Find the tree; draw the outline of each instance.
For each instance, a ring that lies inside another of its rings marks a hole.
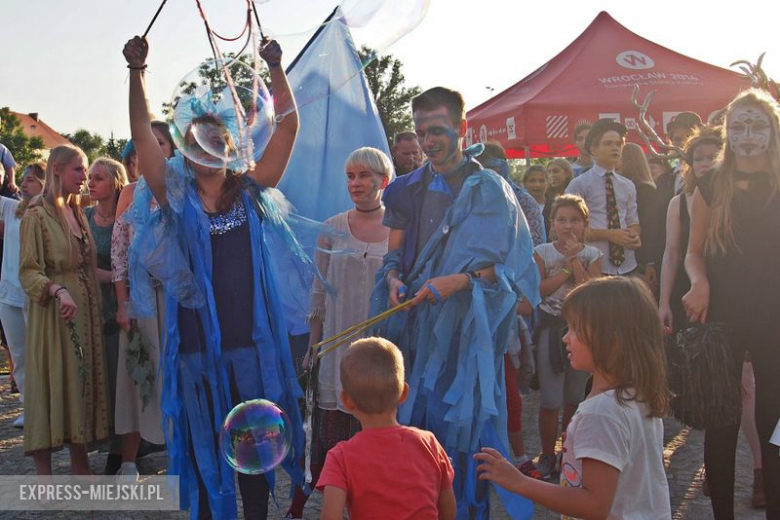
[[[108,156],[118,161],[121,161],[122,152],[128,141],[127,139],[116,139],[114,136],[113,131],[110,137],[107,141],[105,145],[101,154]]]
[[[91,133],[85,129],[78,129],[72,134],[63,134],[63,136],[76,146],[78,146],[87,156],[90,163],[102,155],[104,150],[104,139],[96,133]]]
[[[45,147],[43,140],[39,137],[28,137],[24,132],[20,122],[16,116],[12,114],[8,107],[4,107],[0,109],[0,120],[2,120],[2,126],[0,126],[0,143],[4,144],[10,151],[19,166],[16,170],[17,176],[21,175],[24,166],[30,163],[41,159],[41,152]]]
[[[421,89],[417,86],[408,88],[404,86],[405,78],[401,70],[402,62],[391,55],[386,55],[379,58],[375,58],[365,67],[364,72],[375,101],[386,134],[391,146],[394,135],[399,132],[411,130],[414,128],[411,110],[411,99],[421,93]],[[366,47],[362,47],[359,53],[361,59],[364,63],[377,55],[374,51]]]

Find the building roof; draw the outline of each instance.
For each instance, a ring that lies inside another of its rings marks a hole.
[[[10,112],[17,117],[21,125],[23,132],[29,137],[39,137],[43,140],[45,148],[50,150],[57,146],[70,143],[67,139],[53,129],[41,119],[37,113],[23,114],[25,113]]]

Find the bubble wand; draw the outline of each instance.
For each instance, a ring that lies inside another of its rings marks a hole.
[[[336,343],[328,347],[317,354],[318,359],[354,338],[364,331],[373,326],[386,319],[397,312],[409,306],[414,301],[411,299],[375,316],[346,329],[340,333],[316,344],[311,347],[312,351],[316,351],[323,346],[338,340]]]
[[[142,39],[145,39],[150,30],[158,17],[160,13],[167,1],[168,0],[163,0],[151,21],[143,34]]]

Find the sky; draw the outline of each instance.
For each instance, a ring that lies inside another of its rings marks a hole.
[[[386,51],[402,61],[407,86],[426,88],[441,85],[461,91],[470,109],[516,83],[568,46],[603,9],[635,33],[686,55],[726,68],[740,58],[753,62],[765,51],[764,69],[780,81],[780,46],[777,42],[777,26],[780,4],[775,0],[739,2],[688,0],[657,0],[648,8],[648,3],[631,0],[528,1],[514,0],[432,0],[422,23]],[[81,127],[104,136],[128,137],[127,96],[127,68],[120,51],[129,38],[144,31],[161,0],[0,0],[0,52],[5,78],[0,84],[0,105],[17,112],[38,112],[43,120],[60,133],[70,133]],[[151,108],[158,113],[162,103],[170,100],[176,84],[210,54],[203,23],[199,16],[195,0],[168,0],[148,37],[150,44],[147,83]],[[339,0],[262,0],[258,7],[264,28],[285,42],[285,65],[297,55],[296,45],[331,12]],[[215,31],[229,35],[239,32],[244,23],[246,0],[200,0]],[[223,51],[237,50],[236,46],[224,46]],[[415,0],[387,0],[399,4]]]

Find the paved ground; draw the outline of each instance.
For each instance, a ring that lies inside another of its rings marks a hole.
[[[702,496],[700,474],[702,465],[703,433],[683,427],[673,419],[666,419],[665,424],[665,459],[670,486],[673,517],[677,519],[706,519],[712,517],[708,499]],[[13,428],[12,424],[21,410],[17,395],[9,394],[8,376],[0,376],[0,475],[35,474],[31,458],[23,456],[22,439],[22,430]],[[0,519],[77,518],[92,518],[113,520],[187,518],[186,513],[168,512],[152,513],[132,512],[60,513],[48,512],[0,512]],[[752,510],[749,505],[752,481],[751,455],[743,438],[739,444],[736,501],[736,518],[748,520],[764,518],[763,512]],[[538,447],[535,416],[538,412],[538,401],[534,395],[525,400],[524,407],[525,441],[529,453],[537,453]],[[286,497],[289,482],[281,471],[277,486],[278,508],[272,505],[272,518],[283,518],[288,504]],[[141,474],[164,473],[165,457],[161,454],[155,454],[141,460],[139,464]],[[66,449],[53,456],[55,474],[68,474],[68,457]],[[94,450],[89,456],[93,472],[101,474],[106,456]],[[320,498],[315,495],[310,500],[305,513],[305,518],[319,518]],[[550,519],[559,517],[545,509],[537,507],[536,518]],[[504,519],[508,517],[494,499],[494,518]]]

